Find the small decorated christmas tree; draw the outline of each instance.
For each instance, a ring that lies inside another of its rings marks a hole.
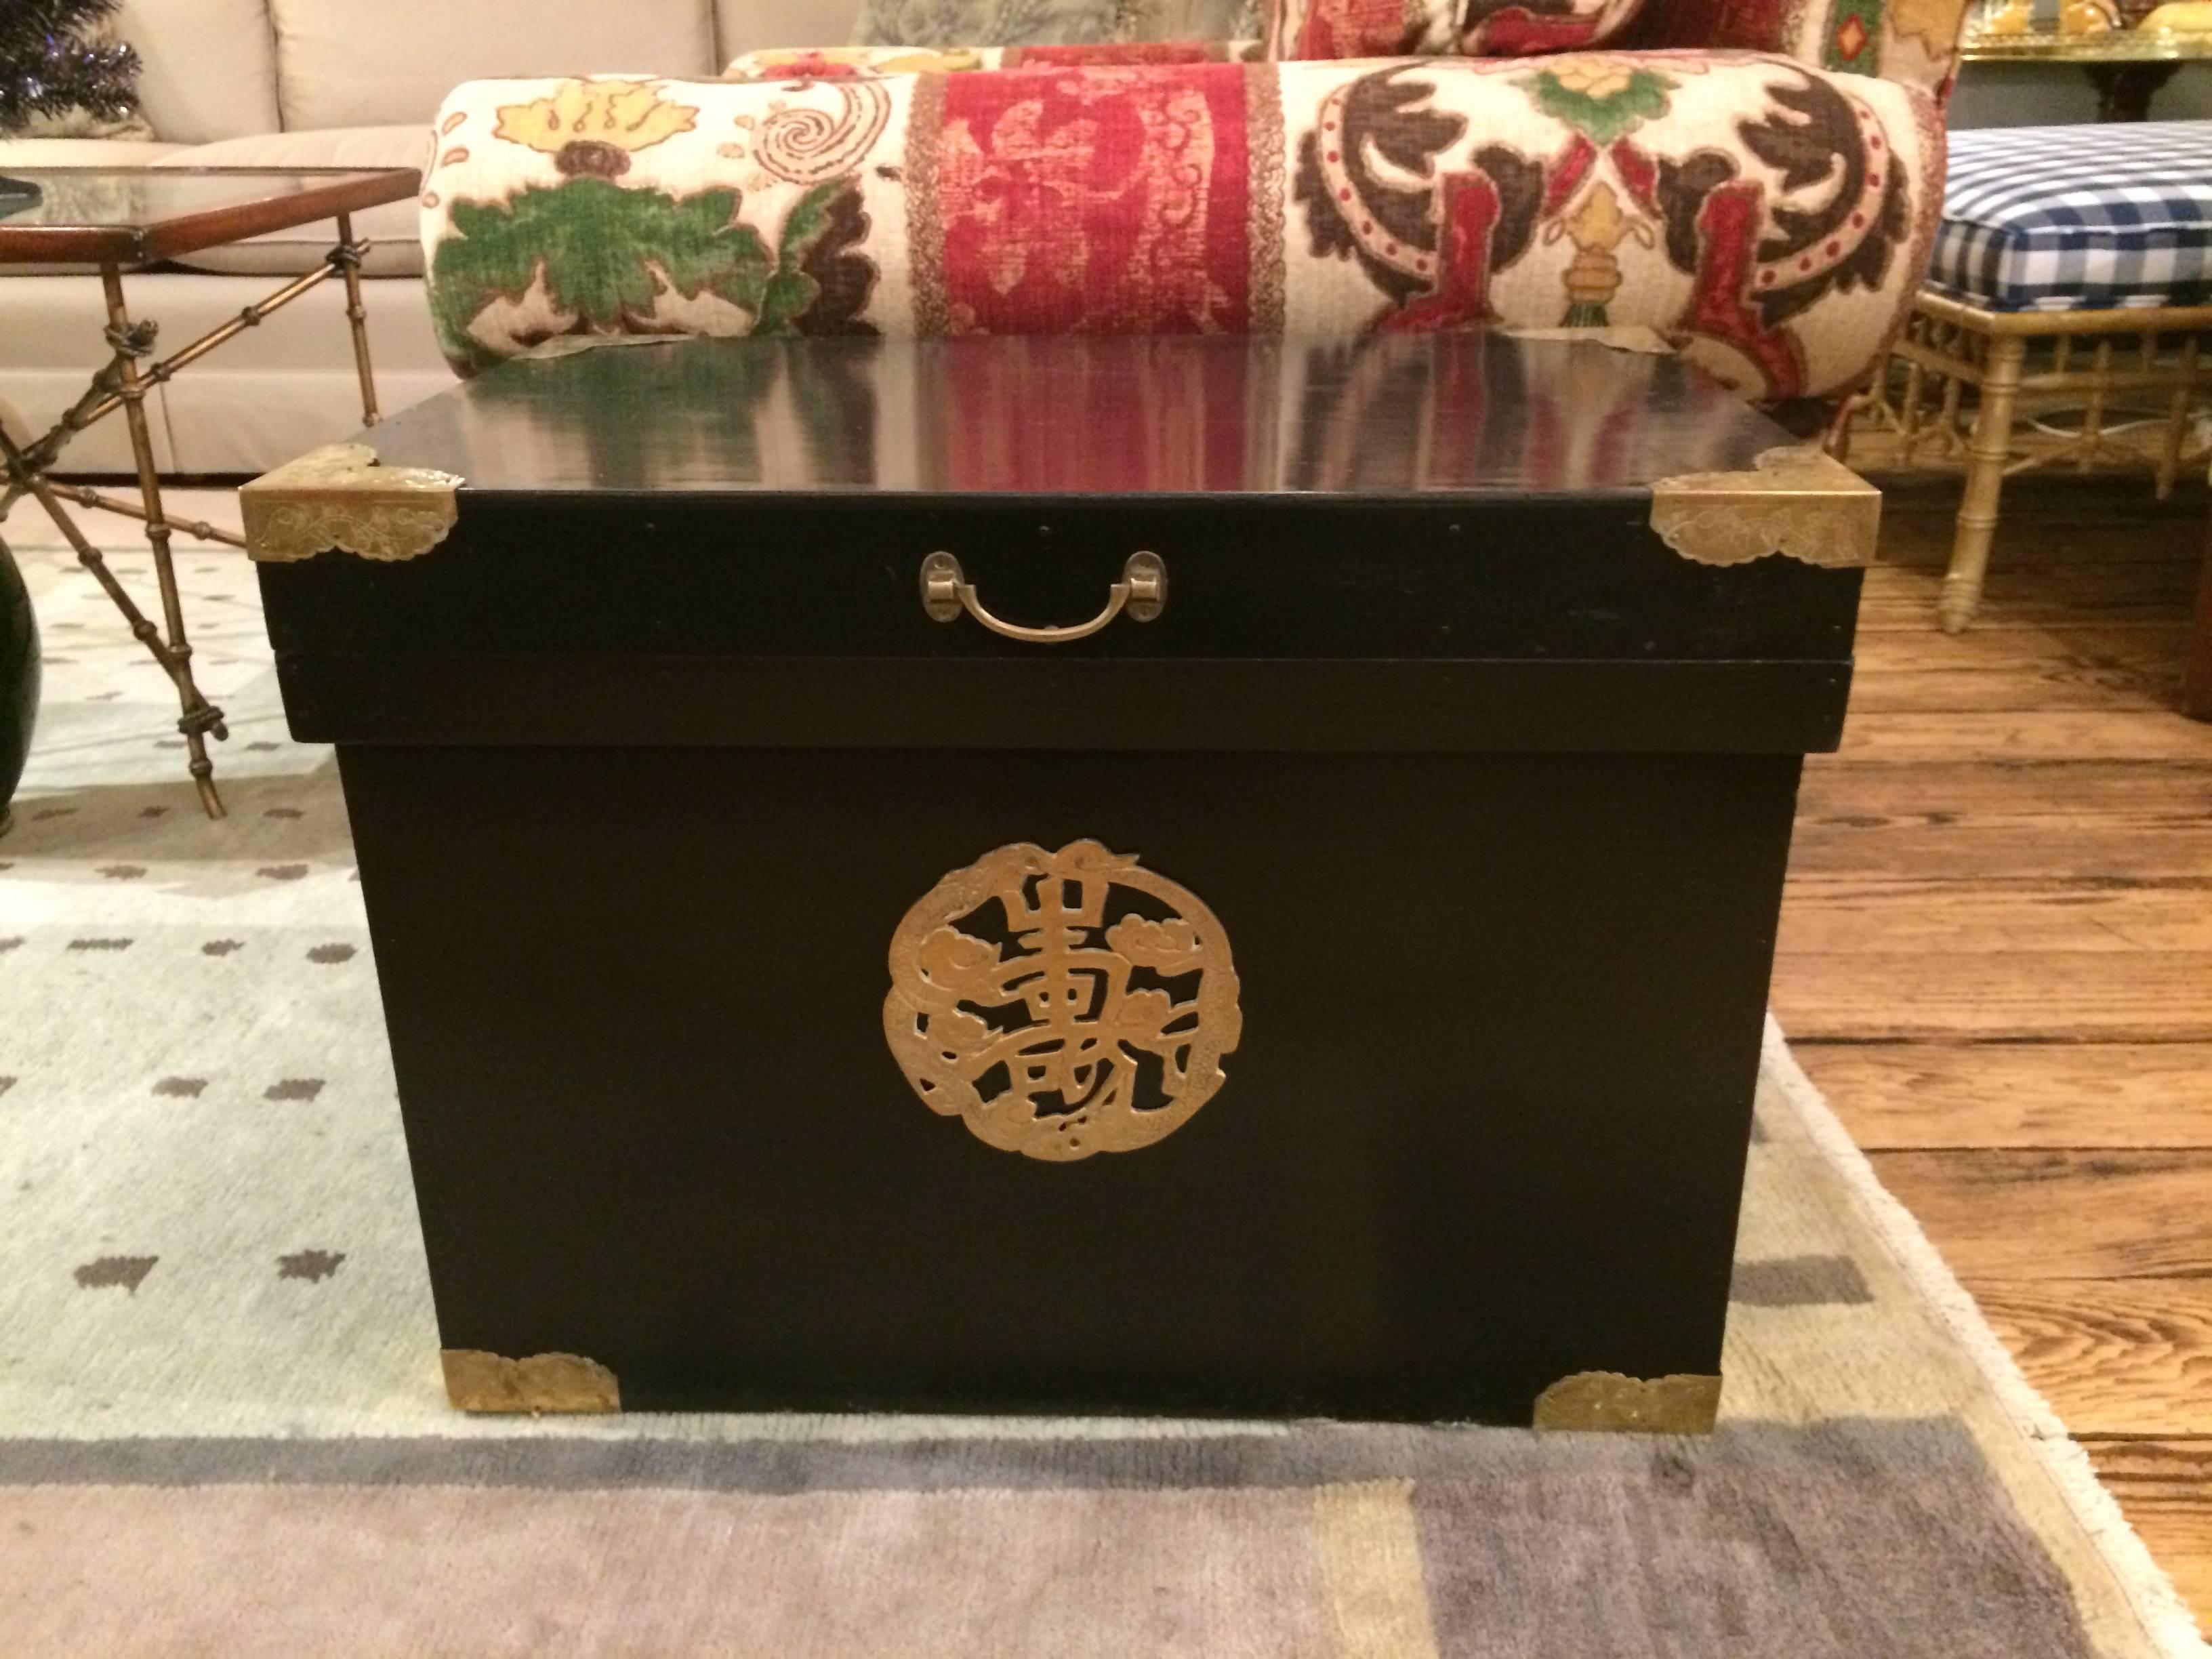
[[[58,117],[76,108],[110,120],[128,113],[136,106],[137,54],[129,46],[100,38],[100,27],[115,9],[118,0],[0,0],[0,134],[25,126],[37,117]]]

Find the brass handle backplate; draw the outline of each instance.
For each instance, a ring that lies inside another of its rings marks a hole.
[[[920,586],[923,608],[931,619],[945,623],[957,620],[963,611],[988,629],[1006,637],[1036,643],[1064,642],[1097,634],[1125,611],[1133,621],[1142,623],[1156,619],[1164,611],[1167,597],[1167,574],[1163,559],[1148,550],[1133,553],[1125,562],[1121,580],[1112,584],[1104,609],[1085,623],[1057,627],[1030,627],[1006,621],[987,611],[954,555],[942,550],[928,554],[920,568]]]

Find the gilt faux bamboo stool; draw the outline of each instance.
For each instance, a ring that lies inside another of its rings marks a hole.
[[[2203,341],[2212,333],[2212,306],[2053,313],[1987,311],[1923,290],[1893,353],[1901,367],[1869,400],[1873,420],[1895,434],[1894,461],[1907,468],[1929,458],[1964,460],[1964,486],[1951,555],[1939,602],[1939,620],[1948,633],[1968,627],[1978,608],[1997,526],[2004,479],[2031,470],[2070,465],[2082,473],[2098,466],[2145,465],[2141,453],[2106,435],[2114,408],[2146,398],[2156,403],[2162,433],[2149,465],[2158,499],[2166,499],[2185,465],[2203,460],[2205,451],[2191,441],[2191,425],[2204,375]],[[2040,411],[2080,411],[2071,435],[2029,446],[2021,441],[2021,423]],[[1972,410],[1961,415],[1962,392],[1971,387],[1977,395]]]
[[[2148,465],[2162,500],[2184,468],[2201,462],[2206,451],[2191,435],[2212,324],[2212,121],[2086,127],[1993,129],[1952,133],[1948,176],[1926,286],[1861,413],[1864,422],[1894,434],[1893,460],[1907,467],[1928,459],[1964,462],[1964,489],[1938,616],[1946,632],[1967,627],[1979,604],[2007,477],[2043,466]],[[2160,441],[2149,454],[2111,435],[2120,419],[2157,423]],[[2022,423],[2063,410],[2078,417],[2071,428],[2022,430]]]
[[[519,360],[247,487],[244,512],[293,732],[338,747],[454,1403],[471,1409],[798,1408],[1293,1414],[1678,1430],[1710,1426],[1776,921],[1802,754],[1837,742],[1875,492],[1670,356],[1463,333],[1317,343],[1218,338],[668,341]]]

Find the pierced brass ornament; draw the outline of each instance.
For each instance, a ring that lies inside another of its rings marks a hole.
[[[1220,1057],[1240,1042],[1239,987],[1225,931],[1210,909],[1185,887],[1093,841],[1079,840],[1053,853],[1031,843],[1008,844],[945,876],[905,915],[891,941],[883,1024],[890,1050],[923,1103],[942,1115],[958,1115],[988,1145],[1042,1160],[1067,1162],[1152,1146],[1187,1122],[1224,1082]]]

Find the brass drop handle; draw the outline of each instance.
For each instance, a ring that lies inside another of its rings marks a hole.
[[[1105,608],[1087,622],[1060,627],[1029,627],[1003,620],[987,611],[954,555],[942,550],[928,554],[920,568],[920,586],[924,611],[935,622],[951,623],[964,611],[989,629],[1006,637],[1036,643],[1059,643],[1097,634],[1125,611],[1133,622],[1149,622],[1162,614],[1167,599],[1167,574],[1163,559],[1150,551],[1133,552],[1125,562],[1121,580],[1112,584]]]

